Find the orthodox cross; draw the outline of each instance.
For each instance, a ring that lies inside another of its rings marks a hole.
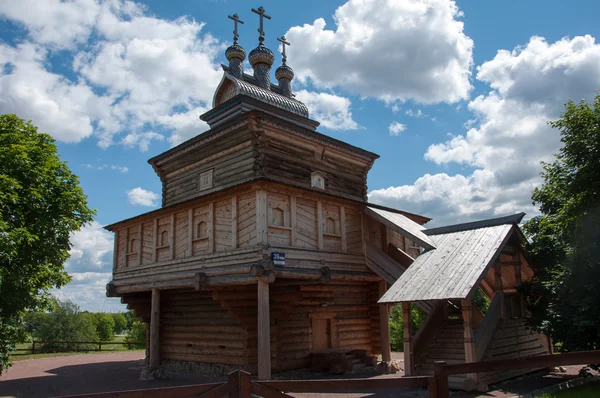
[[[261,6],[257,9],[259,10],[252,8],[251,11],[259,15],[260,17],[260,26],[258,30],[260,34],[259,39],[259,45],[262,45],[264,40],[263,19],[264,18],[271,19],[271,16],[267,15],[264,8]]]
[[[228,16],[228,18],[233,20],[234,22],[234,44],[237,44],[237,41],[239,37],[238,32],[238,23],[244,24],[244,22],[243,21],[239,19],[239,17],[237,13],[236,13],[232,16]]]
[[[285,66],[287,58],[285,48],[286,45],[291,45],[290,43],[286,41],[286,37],[284,36],[277,38],[277,40],[282,43],[282,49],[283,47],[282,56],[283,63]]]

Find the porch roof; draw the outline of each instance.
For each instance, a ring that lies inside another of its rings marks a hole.
[[[428,251],[419,256],[407,269],[379,301],[379,303],[392,303],[412,301],[453,299],[463,299],[469,297],[484,276],[486,271],[493,265],[514,231],[518,229],[517,223],[523,218],[524,212],[513,216],[445,227],[422,231],[430,237],[437,248]]]
[[[407,217],[401,214],[385,210],[379,207],[368,204],[365,209],[366,214],[375,219],[399,233],[407,237],[426,249],[434,249],[435,245],[432,239],[423,232],[427,229],[425,227],[413,221]]]

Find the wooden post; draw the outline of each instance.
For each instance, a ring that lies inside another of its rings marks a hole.
[[[494,265],[495,285],[495,294],[501,294],[500,303],[500,319],[505,319],[505,307],[503,287],[502,278],[502,266],[499,259]]]
[[[258,340],[258,380],[267,380],[271,379],[271,367],[270,332],[270,318],[269,295],[269,282],[259,278],[258,283]]]
[[[208,212],[207,228],[208,242],[208,252],[213,254],[215,245],[214,242],[214,217],[214,204],[212,201],[209,205]]]
[[[193,243],[195,236],[195,229],[193,223],[193,214],[194,210],[195,209],[191,208],[188,211],[188,256],[193,256]]]
[[[267,192],[262,189],[257,191],[256,192],[256,211],[257,241],[260,245],[268,242],[268,232],[267,209]]]
[[[153,238],[153,244],[152,259],[152,263],[157,262],[157,250],[158,230],[158,219],[156,218],[154,219]]]
[[[290,205],[291,227],[291,246],[296,246],[297,234],[296,227],[297,229],[297,204],[296,195],[291,194],[293,195],[290,195]]]
[[[448,377],[443,371],[443,367],[447,364],[445,361],[434,361],[434,374],[437,380],[437,398],[449,398],[449,394]]]
[[[169,249],[170,253],[170,259],[174,259],[175,255],[175,236],[176,232],[175,225],[175,213],[171,214],[170,228],[169,245],[170,245]]]
[[[464,328],[464,340],[465,362],[467,363],[476,362],[475,353],[475,346],[473,337],[472,310],[472,303],[470,299],[462,299],[461,302],[463,320]],[[470,379],[473,384],[473,389],[477,381],[477,373],[472,374],[468,374],[466,378]]]
[[[382,361],[389,364],[391,361],[391,355],[390,336],[389,327],[388,308],[388,304],[379,304],[380,329],[381,337],[381,347]],[[382,280],[379,283],[379,297],[381,298],[387,290],[387,285],[386,281]]]
[[[239,370],[233,372],[228,375],[228,381],[229,393],[228,398],[251,398],[252,385],[250,373]]]
[[[403,317],[404,337],[404,357],[405,375],[410,376],[414,375],[414,357],[412,337],[411,322],[411,307],[410,302],[402,302]]]
[[[115,230],[114,240],[113,259],[113,273],[118,267],[119,252],[118,248],[119,230]]]
[[[346,226],[346,222],[345,207],[341,205],[340,210],[340,214],[341,242],[341,246],[342,252],[347,252],[347,247]]]
[[[160,366],[160,344],[159,340],[160,306],[160,290],[155,288],[152,289],[151,308],[150,338],[150,367],[153,369],[158,369]]]
[[[138,241],[137,245],[138,257],[138,265],[141,266],[142,264],[142,249],[143,229],[143,223],[139,223],[138,228]]]
[[[517,254],[517,262],[515,266],[515,276],[516,286],[519,287],[522,283],[522,268],[521,255],[519,251]],[[522,293],[518,293],[519,303],[519,312],[520,310],[519,316],[523,318],[527,317],[526,316],[525,309],[525,298]]]
[[[34,340],[32,343],[32,354],[35,354],[36,341]]]
[[[323,243],[323,219],[322,204],[320,200],[318,200],[317,203],[317,225],[318,245],[318,249],[323,249],[324,244]]]
[[[237,240],[238,240],[237,233],[238,222],[237,221],[238,216],[237,215],[237,196],[233,196],[232,199],[231,209],[232,223],[232,249],[236,249],[238,245]]]

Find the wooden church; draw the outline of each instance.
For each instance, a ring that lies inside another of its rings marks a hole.
[[[276,84],[270,78],[275,56],[264,44],[263,18],[271,19],[262,7],[251,10],[260,15],[259,44],[248,56],[254,75],[245,74],[242,65],[247,53],[238,43],[237,24],[242,22],[235,13],[234,44],[225,50],[229,65],[223,65],[223,77],[215,93],[212,109],[200,117],[211,129],[149,160],[162,182],[162,208],[105,227],[115,233],[113,279],[107,286],[107,296],[118,297],[147,324],[149,365],[156,370],[166,361],[192,362],[243,369],[269,380],[273,372],[308,367],[321,355],[339,358],[338,371],[362,366],[380,355],[383,363],[391,360],[388,323],[389,303],[403,302],[407,321],[411,302],[416,304],[430,315],[415,337],[408,327],[405,337],[405,374],[431,371],[432,359],[470,361],[482,358],[547,352],[549,344],[523,327],[524,307],[516,289],[522,278],[531,276],[520,247],[522,239],[515,217],[441,229],[424,229],[427,217],[368,203],[366,177],[378,155],[316,132],[319,123],[309,118],[308,108],[292,95],[293,70],[286,64],[285,37],[279,39],[283,46],[283,63],[275,70]],[[470,304],[474,293],[480,286],[493,303],[485,315]]]

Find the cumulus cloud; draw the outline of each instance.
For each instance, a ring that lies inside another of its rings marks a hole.
[[[296,98],[307,106],[309,110],[309,114],[311,118],[320,122],[322,127],[333,130],[355,130],[360,126],[352,119],[351,102],[348,98],[338,96],[333,94],[325,93],[310,92],[305,90],[301,90],[296,93]]]
[[[111,165],[104,164],[98,165],[94,165],[87,163],[85,164],[81,164],[81,166],[87,168],[97,170],[103,170],[108,169],[122,172],[123,173],[127,173],[129,170],[129,168],[125,166]]]
[[[309,24],[293,27],[285,35],[294,44],[288,50],[296,75],[301,82],[309,80],[320,89],[338,86],[363,97],[374,97],[390,102],[396,100],[405,101],[411,99],[422,103],[453,102],[468,98],[471,87],[469,79],[471,74],[473,41],[463,32],[463,22],[458,19],[463,15],[454,1],[442,0],[408,0],[402,1],[350,0],[335,11],[335,30],[326,29],[325,19],[320,18]]]
[[[116,142],[146,150],[152,141],[162,139],[165,131],[173,143],[190,136],[190,132],[200,133],[208,127],[198,119],[199,113],[179,130],[178,116],[207,109],[221,74],[216,58],[224,45],[209,34],[202,32],[205,24],[183,17],[172,20],[161,19],[150,15],[143,5],[127,0],[104,2],[91,0],[67,1],[50,0],[41,5],[34,1],[25,0],[16,4],[0,3],[0,18],[6,18],[23,26],[27,36],[15,47],[0,44],[0,87],[4,95],[0,100],[0,113],[11,112],[31,120],[43,130],[63,142],[76,142],[95,134],[100,146],[105,148]],[[56,54],[53,50],[60,50],[73,64],[67,64],[69,78],[55,72],[49,59]]]
[[[157,202],[160,198],[160,195],[151,191],[146,190],[140,187],[138,187],[127,191],[128,200],[130,204],[151,207],[157,206]]]
[[[475,172],[468,176],[439,174],[423,176],[412,185],[377,190],[371,193],[371,200],[394,205],[435,217],[435,222],[451,222],[519,211],[535,214],[536,210],[531,203],[531,191],[542,182],[540,177],[541,161],[550,161],[561,145],[559,132],[551,128],[546,122],[559,118],[565,102],[569,100],[592,100],[600,83],[600,47],[591,36],[565,38],[551,44],[541,37],[532,37],[528,43],[511,51],[500,50],[494,58],[478,67],[477,79],[489,84],[493,90],[472,100],[468,106],[475,116],[474,120],[467,124],[468,131],[463,135],[454,135],[447,141],[431,145],[425,154],[425,158],[439,164],[457,163],[476,168]]]
[[[400,123],[396,121],[394,121],[389,125],[388,130],[390,135],[392,136],[396,136],[400,135],[400,133],[406,130],[406,125]]]
[[[105,287],[112,276],[113,234],[103,229],[103,225],[95,221],[72,234],[70,239],[72,246],[69,259],[65,262],[65,269],[71,277],[71,282],[62,288],[52,291],[53,295],[62,300],[72,300],[86,310],[95,311],[123,311],[124,307],[119,300],[106,298],[105,293]]]

